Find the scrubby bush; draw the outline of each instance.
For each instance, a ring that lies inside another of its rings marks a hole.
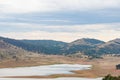
[[[106,76],[101,80],[120,80],[120,76],[116,77],[112,76],[110,74]]]

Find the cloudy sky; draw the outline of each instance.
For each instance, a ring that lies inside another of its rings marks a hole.
[[[111,40],[116,38],[120,38],[120,0],[0,0],[0,36],[1,36],[18,39],[49,39],[70,42],[77,39],[84,38],[94,38],[106,41]]]

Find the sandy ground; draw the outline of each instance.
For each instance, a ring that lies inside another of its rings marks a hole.
[[[1,61],[0,64],[0,68],[16,67],[34,66],[46,65],[57,64],[88,64],[93,65],[92,69],[91,70],[87,70],[71,71],[75,73],[76,74],[58,74],[47,76],[14,76],[10,78],[50,78],[65,77],[77,77],[92,78],[96,78],[106,76],[107,74],[111,74],[115,76],[120,75],[120,70],[116,70],[116,67],[114,67],[118,64],[120,64],[120,57],[106,57],[102,59],[95,59],[91,60],[87,59],[73,58],[75,57],[70,58],[72,57],[58,56],[53,55],[49,56],[41,55],[42,56],[32,57],[28,58],[20,60],[20,59],[16,61],[17,60],[12,59],[6,60]]]

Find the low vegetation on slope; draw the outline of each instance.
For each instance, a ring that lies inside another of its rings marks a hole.
[[[47,40],[17,40],[8,38],[0,37],[1,41],[2,39],[3,41],[13,45],[19,47],[28,51],[37,52],[37,53],[52,54],[59,54],[57,55],[62,54],[62,51],[63,47],[65,47],[67,43],[59,41]]]
[[[10,60],[10,58],[18,60],[19,59],[25,58],[33,54],[32,52],[29,52],[23,49],[17,47],[11,44],[7,43],[2,40],[0,40],[0,60],[7,59],[9,58]]]
[[[120,76],[116,77],[112,76],[110,74],[106,76],[101,80],[120,80]]]
[[[41,53],[51,55],[69,55],[73,54],[80,53],[90,56],[96,56],[94,57],[106,54],[120,54],[120,39],[116,39],[108,42],[101,41],[96,39],[85,38],[76,40],[70,43],[63,42],[59,41],[49,40],[17,40],[8,38],[0,37],[0,40],[3,40],[5,42],[15,46],[23,49],[29,51],[37,53]]]

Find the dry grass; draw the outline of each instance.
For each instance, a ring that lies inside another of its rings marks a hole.
[[[16,67],[21,66],[21,67],[28,66],[36,66],[43,65],[58,64],[89,64],[93,65],[92,69],[90,70],[85,70],[71,71],[75,73],[76,74],[58,74],[47,76],[14,76],[14,78],[49,78],[64,77],[86,77],[93,78],[105,76],[108,74],[111,74],[117,76],[115,75],[120,75],[120,71],[115,69],[115,66],[120,63],[120,58],[118,57],[106,57],[103,59],[96,59],[90,60],[86,59],[74,58],[62,56],[57,56],[53,55],[49,56],[44,55],[40,55],[40,56],[33,57],[29,57],[29,58],[16,61],[12,59],[10,60],[5,60],[0,62],[0,68],[12,67]]]

